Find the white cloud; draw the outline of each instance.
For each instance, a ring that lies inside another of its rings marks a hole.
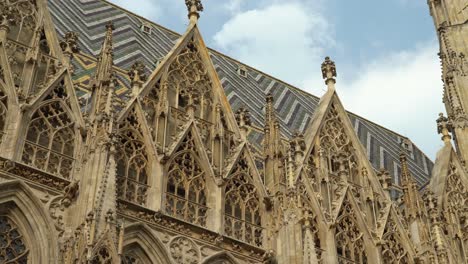
[[[242,6],[245,2],[245,0],[229,0],[228,2],[227,0],[223,6],[229,11],[233,13],[236,12],[240,11]]]
[[[363,69],[355,71],[356,79],[350,82],[342,81],[337,83],[337,90],[346,108],[351,111],[408,137],[414,142],[433,159],[437,150],[442,144],[436,132],[435,123],[438,113],[444,110],[442,102],[442,83],[440,79],[440,65],[436,55],[438,50],[437,43],[431,41],[412,50],[393,53],[370,62]]]
[[[294,84],[300,84],[303,79],[311,73],[318,73],[320,62],[323,58],[324,47],[335,45],[329,34],[330,27],[322,15],[310,6],[299,1],[291,1],[287,3],[276,2],[268,6],[247,11],[237,14],[224,24],[221,30],[214,35],[214,44],[228,54],[246,63]]]

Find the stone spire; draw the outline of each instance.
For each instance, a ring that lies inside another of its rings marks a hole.
[[[278,120],[276,119],[274,107],[274,100],[272,95],[268,94],[266,97],[265,118],[264,133],[264,139],[263,144],[264,148],[265,164],[266,171],[265,175],[266,179],[265,180],[267,187],[271,189],[280,183],[280,177],[282,177],[282,172],[279,171],[279,167],[281,167],[281,138],[280,126]]]
[[[403,198],[405,202],[406,210],[407,217],[411,218],[416,217],[419,213],[419,201],[417,191],[417,187],[409,171],[407,159],[407,155],[403,149],[400,154],[401,174],[401,182],[403,190]]]
[[[337,74],[336,69],[335,62],[330,59],[330,57],[326,57],[324,61],[321,66],[322,74],[324,80],[325,78],[325,83],[328,87],[330,89],[334,89],[335,87]]]
[[[114,29],[112,22],[109,22],[106,26],[106,32],[104,41],[102,45],[101,52],[97,60],[96,72],[91,82],[91,89],[93,93],[92,98],[92,107],[90,117],[94,118],[98,116],[106,115],[108,118],[112,113],[115,96],[114,92],[116,85],[116,80],[113,65],[113,50],[112,33]]]
[[[113,30],[115,29],[113,23],[109,22],[106,26],[106,32],[104,41],[101,50],[101,52],[98,58],[96,73],[95,73],[93,85],[97,85],[98,82],[109,81],[113,73],[113,42],[112,38]]]
[[[201,0],[185,0],[185,3],[187,7],[188,11],[188,17],[191,23],[197,23],[198,20],[200,16],[199,13],[203,11],[203,6],[201,2]]]

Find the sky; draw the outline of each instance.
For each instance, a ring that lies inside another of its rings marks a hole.
[[[326,89],[321,76],[320,66],[325,56],[329,56],[335,61],[338,73],[336,89],[346,109],[409,138],[434,161],[437,150],[444,146],[437,133],[435,120],[440,112],[445,112],[442,100],[443,92],[436,34],[426,1],[404,0],[362,0],[358,1],[338,0],[202,0],[205,9],[199,21],[201,32],[208,46],[262,71],[315,95],[322,96]],[[188,25],[187,11],[183,0],[110,0],[118,5],[179,33],[183,33]]]

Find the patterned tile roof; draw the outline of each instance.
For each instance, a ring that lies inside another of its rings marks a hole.
[[[67,31],[73,31],[79,33],[80,46],[82,54],[74,60],[75,71],[73,77],[83,105],[89,96],[86,85],[93,73],[96,65],[95,57],[99,54],[105,32],[104,27],[107,22],[112,21],[115,27],[113,38],[114,42],[114,64],[121,69],[128,69],[137,59],[145,64],[148,72],[152,71],[158,63],[171,49],[180,35],[112,4],[102,0],[48,0],[51,13],[59,35],[63,36]],[[270,92],[274,96],[276,112],[280,120],[283,135],[288,138],[297,130],[303,132],[306,128],[318,104],[319,98],[246,65],[247,77],[243,77],[238,74],[239,62],[214,50],[210,50],[212,59],[224,89],[234,111],[243,106],[248,108],[252,115],[252,120],[255,126],[263,128],[265,96]],[[356,115],[349,113],[350,118],[354,125],[355,131],[367,151],[368,158],[376,169],[385,167],[398,183],[400,174],[399,155],[401,142],[404,137],[396,133]],[[425,154],[413,144],[410,148],[409,168],[420,185],[425,184],[429,179],[433,163]],[[125,101],[129,84],[129,80],[124,71],[120,69],[118,93]],[[262,132],[254,130],[248,137],[254,143],[259,146],[263,137]],[[145,33],[140,29],[144,23],[151,26],[151,34]]]

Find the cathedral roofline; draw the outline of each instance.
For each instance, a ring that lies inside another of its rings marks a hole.
[[[273,85],[272,91],[281,98],[278,103],[281,109],[279,114],[281,118],[285,118],[290,115],[287,111],[298,111],[301,116],[299,119],[289,120],[283,120],[280,123],[283,128],[282,133],[285,139],[292,135],[291,131],[296,130],[299,125],[305,129],[304,122],[309,122],[318,101],[319,97],[257,69],[213,49],[208,48],[214,64],[220,63],[219,68],[225,74],[230,86],[234,88],[240,85],[239,81],[245,81],[235,76],[234,77],[239,79],[230,79],[233,74],[230,69],[224,67],[236,64],[240,67],[245,67],[249,73],[248,79],[246,81],[251,83],[244,89],[265,89],[268,84]],[[130,19],[130,22],[147,24],[154,28],[154,33],[146,40],[141,40],[141,34],[134,31],[133,25],[125,24],[126,28],[115,34],[129,36],[136,39],[127,44],[122,43],[122,48],[131,45],[138,45],[136,52],[140,53],[149,48],[148,44],[154,42],[154,37],[163,38],[160,44],[167,47],[163,48],[152,47],[152,49],[158,49],[158,53],[167,54],[164,49],[169,49],[182,35],[152,21],[105,0],[100,0],[99,8],[92,6],[83,5],[81,10],[78,9],[82,4],[72,3],[59,5],[72,5],[76,10],[78,16],[83,10],[85,17],[102,20],[98,23],[93,21],[92,26],[86,19],[78,22],[83,23],[86,28],[77,30],[83,32],[86,45],[86,49],[82,49],[81,54],[95,53],[95,45],[97,33],[95,27],[103,21],[116,20],[118,25],[118,20],[124,18],[122,12],[126,13],[125,19]],[[359,128],[363,126],[363,132],[371,135],[378,143],[378,148],[384,147],[384,149],[395,164],[398,162],[398,153],[392,150],[398,144],[397,139],[407,138],[396,132],[352,112],[347,111],[350,116]],[[429,179],[431,169],[434,161],[413,144],[412,145],[415,155],[419,156],[417,159],[411,155],[410,159],[415,163],[411,164],[412,170],[417,170],[417,176],[419,184],[422,184]],[[259,105],[255,104],[248,107],[254,107],[252,126],[257,135],[255,137],[261,137],[262,116],[257,115],[264,110],[258,109]],[[126,55],[124,59],[121,54],[116,60],[116,66],[124,66],[119,68],[124,72],[130,58]],[[147,69],[154,70],[154,65],[150,64],[152,58],[159,55],[157,53],[148,55],[147,51],[143,54],[134,56],[150,59],[150,61],[146,60]],[[60,23],[64,23],[68,25],[66,20],[56,24],[60,34],[64,30]],[[300,107],[291,109],[291,99],[298,103]],[[55,17],[61,17],[61,11],[57,12],[52,11]],[[374,164],[375,168],[378,169],[379,158],[377,157]],[[393,171],[392,175],[397,176],[397,170],[390,169]],[[287,102],[286,110],[282,104]],[[102,11],[105,9],[107,11],[105,16]],[[49,0],[51,4],[56,0]],[[356,134],[359,130],[356,126]],[[116,35],[116,40],[120,37]],[[365,140],[362,144],[366,145]],[[320,70],[318,65],[317,71]],[[57,6],[60,4],[52,4]],[[104,5],[108,5],[107,9]]]

